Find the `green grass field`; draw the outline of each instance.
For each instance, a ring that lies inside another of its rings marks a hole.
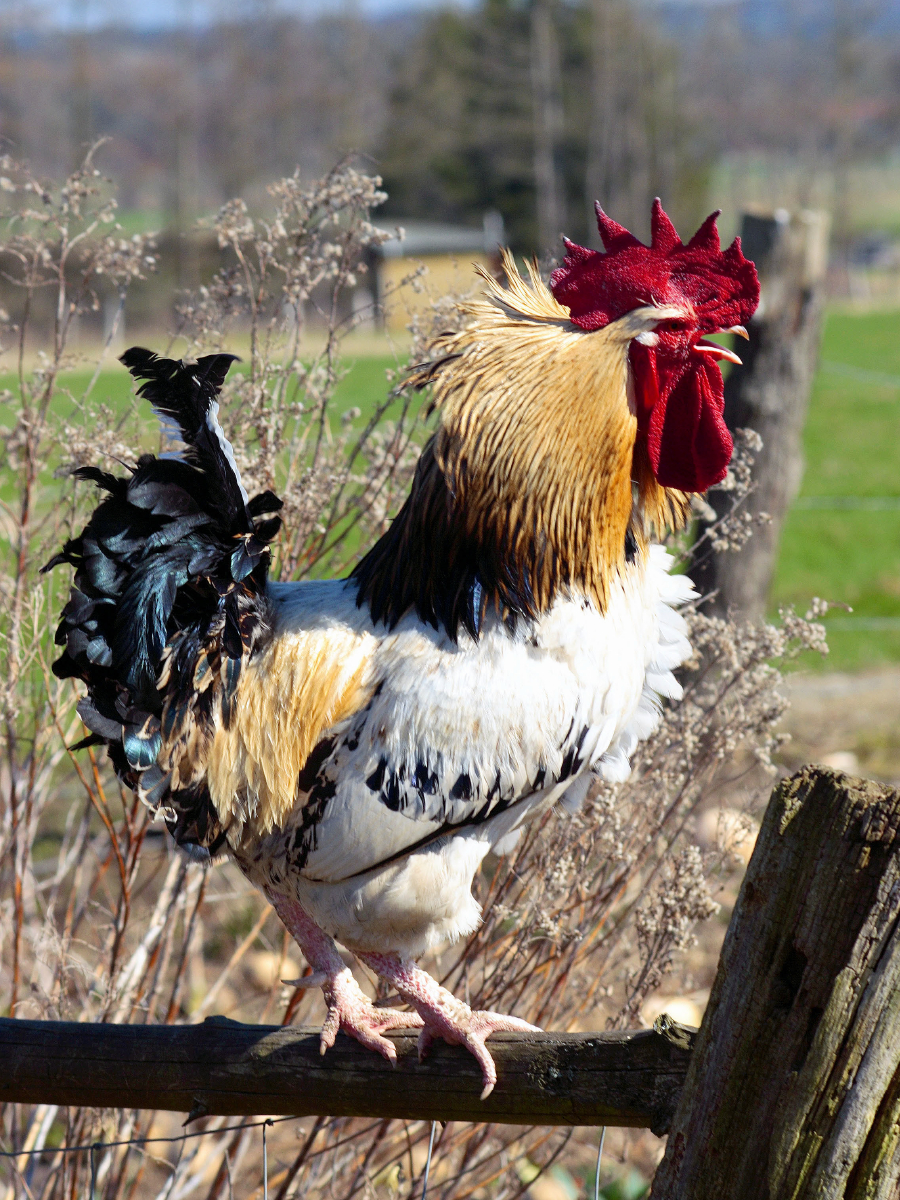
[[[805,436],[806,469],[801,494],[786,523],[772,595],[772,611],[791,602],[802,613],[814,595],[851,605],[852,615],[839,609],[827,617],[831,655],[823,662],[811,655],[804,666],[832,669],[859,669],[900,660],[900,312],[853,314],[834,312],[827,317],[820,368],[815,384]],[[389,391],[385,371],[397,363],[387,354],[352,358],[334,396],[337,413],[357,406],[365,416]],[[131,379],[118,365],[100,374],[92,398],[123,414],[130,410]],[[77,371],[64,378],[72,398],[62,394],[54,401],[61,416],[72,411],[90,378],[90,371]],[[143,425],[152,448],[153,424]],[[0,376],[0,389],[13,381]]]
[[[396,357],[386,354],[382,356],[350,357],[345,362],[346,373],[336,386],[334,398],[336,412],[341,413],[354,406],[360,407],[364,412],[369,411],[386,396],[389,388],[386,378],[386,370],[397,366]],[[109,405],[115,412],[126,412],[131,405],[133,396],[133,382],[127,370],[113,360],[108,369],[102,371],[93,388],[91,400]],[[54,402],[54,409],[60,415],[66,417],[75,412],[93,375],[93,369],[80,369],[67,372],[61,376],[59,389]],[[15,390],[17,386],[16,378],[8,372],[0,374],[0,393],[5,389]],[[247,370],[246,366],[238,363],[234,370]]]
[[[826,322],[821,363],[813,393],[805,435],[806,468],[800,497],[787,519],[772,596],[773,607],[792,602],[801,611],[812,595],[852,605],[853,613],[832,612],[827,619],[831,653],[824,665],[829,669],[856,669],[900,660],[900,312],[855,314],[831,313]]]

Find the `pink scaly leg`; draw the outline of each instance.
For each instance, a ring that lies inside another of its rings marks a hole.
[[[327,1005],[327,1015],[320,1035],[320,1053],[334,1045],[339,1029],[350,1035],[363,1045],[380,1053],[394,1065],[396,1061],[396,1052],[392,1043],[381,1035],[387,1030],[395,1028],[417,1028],[423,1025],[422,1018],[416,1014],[376,1008],[363,992],[339,954],[333,939],[322,931],[299,904],[273,892],[267,892],[268,898],[283,923],[296,941],[315,974],[294,983],[322,987]]]
[[[484,1041],[495,1031],[538,1031],[536,1027],[520,1019],[488,1011],[476,1010],[458,999],[412,962],[396,955],[360,954],[360,958],[381,977],[388,981],[407,1002],[414,1006],[424,1020],[419,1040],[419,1058],[423,1058],[435,1037],[439,1036],[452,1045],[463,1045],[473,1054],[482,1069],[484,1086],[480,1099],[487,1099],[497,1080],[496,1067]]]

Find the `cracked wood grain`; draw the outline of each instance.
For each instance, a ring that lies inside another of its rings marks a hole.
[[[175,1110],[201,1115],[317,1115],[500,1122],[518,1124],[649,1126],[662,1133],[668,1126],[687,1068],[693,1031],[674,1025],[634,1033],[496,1034],[490,1042],[500,1078],[488,1101],[481,1102],[482,1075],[473,1057],[464,1049],[437,1043],[423,1063],[418,1062],[415,1033],[391,1032],[398,1054],[397,1068],[342,1034],[333,1048],[321,1057],[318,1030],[247,1025],[216,1017],[194,1026],[126,1026],[0,1019],[0,1102]]]
[[[653,1184],[652,1200],[895,1200],[900,1192],[900,791],[810,766],[775,788],[728,930],[714,986],[662,1162]]]

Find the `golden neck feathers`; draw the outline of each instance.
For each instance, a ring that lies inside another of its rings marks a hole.
[[[413,371],[415,386],[432,385],[441,423],[420,457],[410,495],[389,530],[353,572],[360,602],[369,604],[374,620],[394,624],[412,606],[422,619],[456,636],[461,625],[477,639],[486,610],[493,607],[507,620],[537,617],[565,588],[582,593],[603,612],[612,575],[643,550],[651,532],[685,523],[685,497],[657,485],[642,445],[638,445],[627,351],[633,337],[652,328],[644,309],[630,313],[597,332],[585,332],[572,323],[531,266],[526,281],[508,254],[504,261],[506,287],[482,272],[488,289],[483,297],[464,303],[465,327],[436,341],[434,359]]]

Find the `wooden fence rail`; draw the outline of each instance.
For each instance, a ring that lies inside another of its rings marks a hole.
[[[218,1016],[194,1026],[127,1026],[1,1019],[0,1024],[0,1101],[80,1106],[161,1109],[204,1115],[318,1115],[497,1122],[519,1124],[649,1126],[660,1134],[667,1130],[689,1062],[692,1030],[662,1020],[655,1029],[632,1033],[578,1034],[497,1034],[490,1040],[500,1079],[489,1099],[480,1101],[481,1073],[469,1052],[437,1043],[423,1063],[418,1063],[415,1033],[390,1033],[398,1052],[397,1068],[344,1035],[321,1057],[317,1030],[246,1025]]]

